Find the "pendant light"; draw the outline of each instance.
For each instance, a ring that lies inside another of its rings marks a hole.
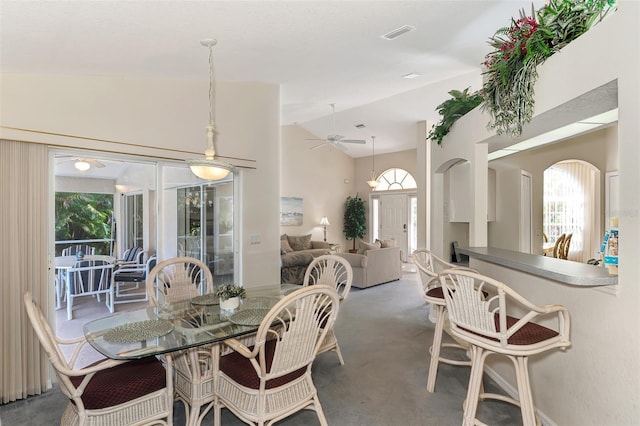
[[[377,179],[376,173],[375,170],[375,136],[372,136],[372,168],[370,176],[370,180],[367,181],[367,183],[370,187],[372,190],[376,188],[379,183]]]
[[[214,139],[215,135],[215,85],[213,55],[213,47],[218,42],[214,39],[206,39],[199,42],[209,49],[209,103],[210,107],[209,112],[209,122],[206,127],[207,143],[205,154],[205,158],[194,159],[186,160],[192,172],[198,177],[205,180],[219,180],[225,178],[229,173],[233,171],[234,166],[228,163],[216,160],[215,159]]]

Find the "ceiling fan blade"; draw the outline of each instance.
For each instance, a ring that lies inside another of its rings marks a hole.
[[[326,141],[326,139],[318,138],[308,138],[303,140],[307,141]]]
[[[314,150],[320,148],[328,144],[327,143],[326,141],[323,143],[312,147],[309,149]]]
[[[338,142],[331,144],[340,150],[346,153],[347,152],[347,148],[339,142]]]
[[[93,159],[84,159],[82,160],[98,168],[102,168],[106,166],[101,162],[97,160]]]
[[[343,143],[349,143],[360,144],[364,144],[367,142],[364,140],[346,139],[342,139],[338,142]]]

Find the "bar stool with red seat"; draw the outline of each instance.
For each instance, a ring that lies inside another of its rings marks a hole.
[[[503,283],[491,278],[474,272],[455,269],[451,269],[440,272],[439,276],[448,310],[452,334],[470,344],[472,367],[467,396],[464,406],[463,426],[482,424],[475,418],[479,399],[496,399],[520,406],[524,426],[534,426],[537,422],[529,379],[528,364],[528,357],[556,348],[566,348],[570,346],[570,318],[567,309],[561,305],[536,306]],[[501,354],[510,359],[515,366],[519,400],[502,395],[482,392],[481,387],[485,359],[492,354]],[[555,330],[531,321],[541,319],[557,320]],[[509,314],[515,309],[520,313],[517,317]]]
[[[446,305],[440,282],[438,279],[438,273],[447,269],[454,268],[455,266],[443,260],[435,255],[430,251],[425,249],[417,249],[412,254],[412,258],[418,270],[418,276],[423,288],[423,294],[425,302],[430,303],[435,312],[435,327],[433,340],[432,344],[429,348],[430,359],[427,380],[427,388],[428,392],[434,392],[438,366],[440,362],[451,365],[464,366],[471,366],[470,359],[459,360],[445,357],[440,355],[442,347],[446,347],[467,350],[468,346],[464,346],[457,343],[442,343],[442,338],[446,320]]]

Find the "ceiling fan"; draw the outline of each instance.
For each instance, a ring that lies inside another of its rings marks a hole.
[[[323,143],[314,146],[309,149],[317,149],[326,145],[333,146],[339,149],[344,152],[346,152],[346,147],[342,144],[346,143],[363,144],[367,143],[365,140],[353,139],[342,139],[345,137],[336,133],[335,116],[335,104],[330,104],[332,109],[333,125],[333,133],[329,135],[324,139],[304,139],[311,141],[323,141]]]
[[[102,168],[106,165],[96,159],[73,157],[58,162],[57,164],[60,164],[71,161],[75,162],[74,166],[77,170],[82,171],[86,171],[92,166],[98,168]]]

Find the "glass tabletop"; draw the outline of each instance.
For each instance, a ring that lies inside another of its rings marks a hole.
[[[141,309],[119,313],[86,323],[83,328],[84,335],[92,347],[107,357],[113,359],[136,359],[199,346],[249,334],[256,332],[261,320],[260,315],[264,316],[283,296],[279,287],[268,290],[264,287],[256,291],[247,291],[248,297],[242,301],[241,306],[234,310],[221,310],[219,305],[205,305],[193,303],[189,300],[157,307],[151,306]]]

